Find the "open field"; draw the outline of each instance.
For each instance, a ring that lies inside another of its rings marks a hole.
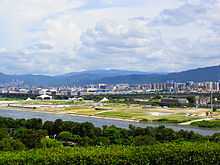
[[[7,102],[10,104],[9,108],[14,108],[17,106],[22,107],[28,108],[29,110],[36,111],[41,111],[53,113],[65,114],[80,115],[97,117],[106,118],[110,118],[123,119],[139,121],[155,121],[159,122],[178,123],[185,123],[189,122],[190,125],[194,121],[203,120],[207,120],[206,113],[210,109],[206,109],[198,108],[200,109],[190,108],[173,108],[151,107],[144,107],[143,105],[135,104],[131,104],[109,103],[101,104],[101,105],[91,101],[72,101],[54,100],[52,101],[23,101]],[[214,112],[211,119],[220,119],[220,112]],[[0,102],[0,106],[4,107],[8,104],[5,100],[4,102]],[[16,105],[15,107],[12,105]]]

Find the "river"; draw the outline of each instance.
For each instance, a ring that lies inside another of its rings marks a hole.
[[[4,117],[8,117],[16,119],[20,119],[23,118],[27,119],[36,118],[40,118],[44,121],[48,120],[49,121],[53,121],[57,119],[61,119],[65,121],[69,121],[80,122],[80,123],[85,122],[89,122],[93,123],[96,127],[101,127],[105,125],[114,125],[121,128],[128,128],[129,124],[139,127],[157,127],[161,125],[163,125],[168,128],[170,128],[176,131],[182,130],[189,131],[193,131],[202,135],[211,135],[215,133],[220,133],[220,130],[213,130],[204,128],[200,128],[189,126],[185,126],[173,124],[159,123],[141,123],[129,121],[116,120],[110,119],[95,118],[91,117],[77,116],[66,114],[56,114],[40,112],[23,111],[19,110],[0,110],[0,116]]]

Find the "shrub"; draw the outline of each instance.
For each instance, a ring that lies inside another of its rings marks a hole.
[[[1,140],[0,143],[0,150],[3,151],[9,151],[20,150],[24,150],[25,148],[25,146],[21,141],[12,139],[13,138],[5,138]]]
[[[54,139],[46,138],[42,138],[44,139],[41,139],[40,143],[40,147],[43,148],[50,148],[63,147],[62,143]]]
[[[21,165],[26,164],[35,165],[70,165],[74,164],[93,165],[112,165],[110,164],[119,165],[140,165],[138,164],[146,165],[150,164],[155,165],[217,165],[219,164],[220,156],[220,143],[168,143],[166,144],[161,144],[149,146],[137,147],[114,146],[108,147],[89,147],[59,148],[43,149],[33,150],[30,152],[4,152],[0,153],[0,165]]]

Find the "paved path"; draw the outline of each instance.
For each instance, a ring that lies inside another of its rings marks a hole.
[[[202,119],[198,119],[186,122],[178,124],[181,125],[189,125],[194,122],[205,121],[214,120],[214,118],[206,118]]]

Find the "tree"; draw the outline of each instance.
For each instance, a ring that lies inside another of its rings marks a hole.
[[[103,136],[108,137],[110,140],[112,144],[118,144],[118,139],[120,139],[121,138],[120,129],[114,126],[112,126],[104,128],[103,132]]]
[[[96,144],[102,146],[110,145],[110,141],[109,138],[105,137],[98,137],[96,140]]]
[[[91,137],[95,137],[96,132],[95,134],[95,128],[93,124],[88,122],[84,122],[86,123],[82,123],[80,126],[80,135],[84,137],[86,136]]]
[[[194,96],[188,96],[187,99],[189,102],[189,104],[195,104],[196,102],[196,97]]]
[[[42,119],[30,119],[26,120],[26,128],[31,129],[42,129],[43,124],[42,123]]]
[[[8,151],[19,150],[23,150],[25,149],[25,145],[20,141],[19,140],[15,140],[12,138],[5,138],[1,140],[0,143],[0,150],[3,151]]]
[[[70,141],[74,139],[72,139],[73,137],[72,133],[67,131],[64,131],[60,133],[57,137],[58,140],[65,141]]]
[[[42,138],[44,139],[41,139],[40,143],[40,147],[43,148],[56,148],[63,147],[63,144],[60,142],[54,139],[46,138]]]
[[[217,133],[213,135],[210,137],[210,140],[216,142],[220,142],[220,133]]]
[[[148,145],[152,145],[157,143],[156,139],[155,138],[151,136],[146,135],[144,136],[137,136],[133,138],[133,143],[135,146]]]
[[[39,146],[40,142],[41,139],[47,136],[47,131],[43,130],[34,130],[22,128],[21,129],[17,129],[15,133],[15,138],[20,139],[26,147],[31,148],[35,148]]]
[[[81,146],[87,146],[94,145],[95,140],[92,139],[86,136],[87,137],[82,137],[79,142]]]
[[[57,119],[57,121],[56,119],[53,126],[53,130],[54,134],[58,134],[63,131],[63,121],[61,119]]]
[[[4,138],[8,138],[9,137],[8,134],[7,130],[3,128],[0,128],[0,140],[2,140]]]
[[[49,135],[52,136],[54,135],[54,122],[50,121],[46,121],[43,125],[43,129],[47,130]]]

